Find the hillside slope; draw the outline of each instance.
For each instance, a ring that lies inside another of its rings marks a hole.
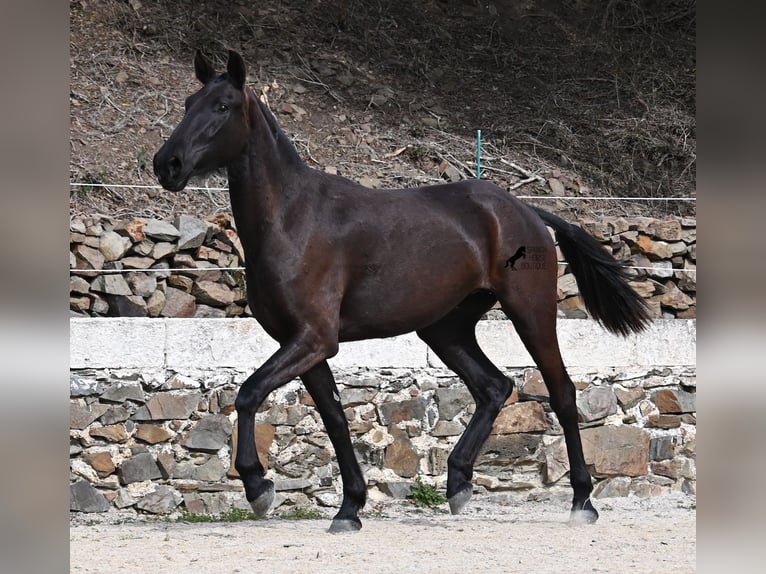
[[[689,0],[555,3],[549,0],[477,2],[464,0],[366,2],[352,0],[245,2],[195,1],[83,0],[70,2],[71,58],[71,183],[141,185],[150,187],[70,187],[70,213],[163,217],[176,213],[207,215],[229,210],[226,192],[211,190],[170,194],[158,189],[151,168],[151,157],[181,118],[184,98],[197,89],[192,66],[193,49],[201,48],[222,67],[227,47],[240,51],[249,64],[249,83],[264,94],[286,132],[292,136],[303,158],[312,166],[333,171],[377,188],[431,184],[445,177],[471,177],[475,164],[475,133],[482,129],[484,176],[520,195],[644,197],[694,197],[696,176],[695,3]],[[545,208],[579,214],[695,214],[692,202],[544,201]],[[196,184],[215,188],[226,184],[219,174]]]

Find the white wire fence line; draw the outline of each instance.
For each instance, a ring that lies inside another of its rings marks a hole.
[[[82,275],[103,274],[150,273],[203,273],[215,271],[244,271],[246,267],[209,267],[187,268],[155,268],[106,269],[86,269],[70,268],[70,274]],[[664,274],[671,273],[696,273],[696,269],[678,268],[649,267],[645,266],[627,266],[621,266],[626,269],[645,270]],[[563,266],[568,265],[567,261],[559,261],[557,264]]]
[[[75,187],[89,187],[110,188],[121,189],[119,188],[144,189],[163,189],[161,185],[141,184],[122,184],[75,182],[70,182],[70,186]],[[188,186],[183,189],[193,191],[228,191],[228,187],[200,187]]]
[[[667,201],[696,202],[696,198],[688,197],[628,197],[606,196],[565,196],[519,195],[515,198],[522,199],[567,200],[602,200],[625,201]],[[102,183],[70,182],[70,186],[75,187],[89,187],[112,188],[118,189],[122,188],[143,189],[163,189],[160,185],[144,184],[118,184]],[[191,191],[228,191],[228,187],[200,187],[188,186],[183,189]]]

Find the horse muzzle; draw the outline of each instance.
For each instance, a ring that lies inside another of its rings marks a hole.
[[[167,190],[176,192],[182,190],[186,185],[190,176],[190,170],[186,169],[183,160],[177,155],[172,153],[168,153],[163,146],[155,155],[153,159],[153,165],[154,173],[162,187]]]

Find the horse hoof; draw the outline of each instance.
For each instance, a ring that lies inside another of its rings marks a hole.
[[[272,482],[265,491],[249,502],[254,514],[260,517],[265,516],[274,501],[275,493]]]
[[[575,526],[595,523],[598,519],[599,515],[597,511],[593,506],[589,497],[582,505],[580,508],[573,507],[570,514],[569,524]]]
[[[451,514],[455,515],[460,513],[471,498],[473,489],[469,486],[448,499]]]
[[[357,518],[355,519],[334,519],[331,524],[328,530],[329,533],[333,533],[354,532],[359,531],[362,527],[362,522]]]

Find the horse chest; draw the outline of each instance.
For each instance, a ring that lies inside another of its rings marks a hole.
[[[248,272],[247,283],[247,299],[253,316],[270,335],[280,341],[287,339],[298,330],[304,321],[305,312],[305,299],[301,295],[300,290],[295,288],[294,283],[268,272],[262,268],[256,268],[256,272]]]

